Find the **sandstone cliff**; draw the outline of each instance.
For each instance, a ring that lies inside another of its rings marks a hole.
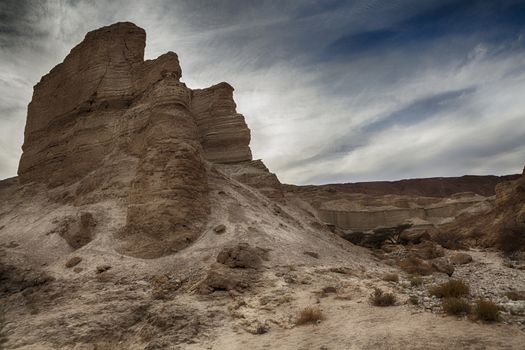
[[[476,244],[480,244],[491,247],[495,246],[509,252],[525,249],[525,167],[522,175],[514,180],[499,183],[496,187],[495,205],[493,210],[483,215],[467,216],[461,216],[454,222],[441,228],[440,234],[454,232],[461,235],[464,240]]]
[[[49,188],[67,188],[65,197],[79,205],[99,202],[108,198],[120,198],[127,206],[126,223],[116,236],[122,240],[121,251],[137,256],[154,257],[178,251],[192,242],[200,235],[209,211],[207,175],[207,161],[215,163],[251,162],[250,132],[242,115],[236,112],[232,86],[226,83],[221,83],[205,89],[192,90],[180,81],[182,72],[176,53],[169,52],[153,60],[144,61],[145,31],[131,23],[118,23],[88,33],[83,41],[72,50],[68,56],[35,86],[33,98],[29,105],[23,150],[18,172],[20,183],[44,183]],[[281,186],[273,175],[275,188]],[[264,176],[273,177],[266,168]]]

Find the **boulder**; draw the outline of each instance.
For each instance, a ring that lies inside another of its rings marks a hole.
[[[220,234],[224,233],[226,230],[226,226],[222,224],[215,226],[213,230],[214,230],[215,233]]]
[[[454,266],[450,264],[450,262],[445,258],[439,258],[431,260],[431,264],[435,271],[447,274],[450,278],[454,272]]]
[[[429,233],[425,230],[409,230],[402,232],[399,238],[399,243],[404,244],[419,244],[427,240],[427,241],[431,239],[431,237]]]
[[[210,294],[216,291],[229,291],[233,290],[238,291],[242,291],[249,287],[255,276],[242,270],[236,269],[231,269],[224,265],[220,264],[213,264],[202,281],[197,284],[197,292],[200,294]]]
[[[221,264],[225,265],[231,268],[248,268],[257,269],[261,266],[263,258],[261,257],[265,255],[265,251],[259,248],[255,248],[246,243],[240,243],[232,247],[227,247],[221,250],[217,257],[217,262]]]
[[[66,267],[69,268],[73,267],[79,264],[82,260],[82,258],[77,256],[70,258],[65,264]]]
[[[449,257],[449,260],[452,264],[459,265],[467,264],[473,261],[473,260],[472,256],[466,253],[455,253]]]
[[[429,241],[424,242],[416,245],[410,248],[410,253],[421,259],[428,260],[437,258],[445,256],[444,249],[440,246],[433,242]]]

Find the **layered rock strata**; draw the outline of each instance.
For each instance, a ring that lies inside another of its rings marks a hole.
[[[88,33],[83,41],[73,49],[63,62],[51,70],[35,87],[32,101],[29,105],[23,150],[18,172],[21,184],[34,182],[44,184],[50,188],[68,188],[73,192],[70,196],[76,205],[96,202],[109,198],[117,198],[125,203],[127,213],[126,224],[117,236],[123,240],[122,250],[129,254],[144,257],[157,257],[184,248],[199,236],[209,210],[207,174],[207,163],[228,164],[251,161],[250,132],[242,115],[236,112],[232,86],[226,83],[221,83],[205,89],[192,90],[180,81],[182,72],[176,53],[169,52],[153,60],[144,61],[145,31],[131,23],[118,23]]]

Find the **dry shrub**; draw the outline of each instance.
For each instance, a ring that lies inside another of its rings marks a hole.
[[[525,291],[510,291],[505,294],[510,300],[516,301],[520,301],[525,300]]]
[[[455,231],[442,231],[432,236],[433,241],[445,248],[455,250],[465,249],[466,247],[463,242],[465,238],[462,234]]]
[[[296,325],[313,324],[315,324],[320,321],[325,319],[325,317],[319,307],[317,307],[309,306],[300,311],[296,321]]]
[[[410,284],[413,287],[418,287],[423,285],[424,284],[424,280],[421,277],[417,276],[412,276],[409,278]]]
[[[477,318],[484,321],[490,322],[499,321],[499,310],[497,305],[493,301],[484,299],[479,299],[476,303],[474,307],[474,313]]]
[[[424,276],[432,274],[434,270],[432,266],[427,262],[419,258],[413,256],[409,256],[409,257],[402,259],[398,262],[399,267],[409,274],[416,275],[420,275]]]
[[[440,285],[430,288],[429,291],[430,294],[440,298],[458,298],[469,294],[470,290],[469,286],[461,280],[449,280],[449,281]]]
[[[470,305],[465,299],[452,297],[453,298],[444,298],[442,301],[442,305],[443,309],[447,314],[452,315],[465,315],[469,314],[471,310],[471,306]]]
[[[399,282],[399,278],[398,274],[392,273],[388,274],[387,274],[381,278],[385,281],[392,282]]]
[[[396,301],[396,296],[391,293],[386,293],[381,290],[377,288],[375,288],[373,293],[370,297],[370,301],[372,305],[377,306],[383,307],[390,306],[394,305]]]

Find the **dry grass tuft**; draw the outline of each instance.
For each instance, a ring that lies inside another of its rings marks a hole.
[[[493,301],[484,299],[479,299],[476,303],[474,307],[474,313],[477,319],[489,322],[494,322],[499,320],[499,310],[497,305]]]
[[[457,298],[468,295],[470,293],[470,289],[467,284],[460,280],[449,280],[449,281],[440,285],[436,286],[429,289],[429,294],[433,295],[439,298]]]
[[[296,325],[315,324],[316,324],[320,321],[325,319],[325,317],[319,307],[317,307],[309,306],[300,311],[296,321]]]
[[[417,276],[412,276],[409,278],[410,284],[413,287],[418,287],[423,285],[424,284],[424,280],[421,277]]]
[[[370,297],[370,301],[372,305],[377,306],[383,307],[390,306],[394,305],[396,301],[396,296],[391,293],[386,293],[381,290],[377,288],[375,288],[373,293]]]
[[[434,271],[431,265],[427,262],[419,258],[413,256],[409,256],[398,261],[398,266],[402,269],[409,274],[414,275],[419,275],[424,276],[431,275]]]
[[[442,305],[443,309],[447,314],[452,315],[468,315],[471,311],[471,307],[469,303],[465,299],[452,297],[450,298],[444,298],[442,301]]]

